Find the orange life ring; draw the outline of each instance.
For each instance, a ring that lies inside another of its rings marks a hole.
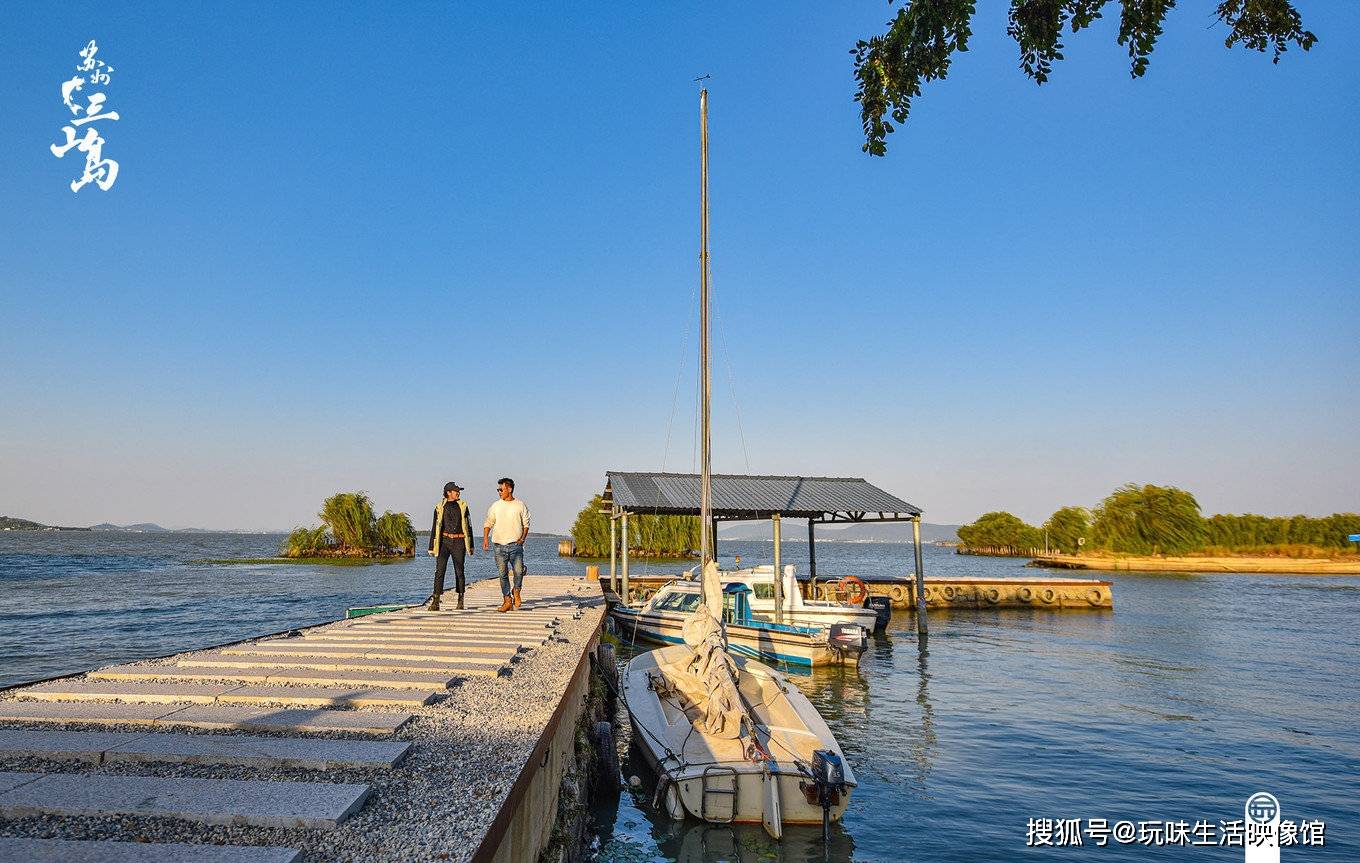
[[[865,582],[857,576],[843,576],[838,583],[840,590],[846,594],[846,602],[853,605],[863,605],[867,598],[869,591]]]

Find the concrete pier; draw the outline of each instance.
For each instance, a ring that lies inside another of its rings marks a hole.
[[[575,745],[589,687],[590,655],[602,630],[603,602],[595,585],[565,577],[530,576],[520,612],[498,613],[499,589],[494,580],[470,586],[466,611],[427,612],[417,607],[360,617],[280,636],[105,668],[0,693],[0,821],[8,837],[0,841],[0,863],[36,860],[189,861],[367,861],[464,860],[534,862],[550,840],[564,773],[576,763]]]

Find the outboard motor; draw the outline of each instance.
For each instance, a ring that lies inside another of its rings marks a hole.
[[[823,814],[823,836],[824,842],[829,838],[830,808],[840,802],[840,795],[845,793],[846,787],[843,760],[833,750],[814,750],[811,770],[813,783],[812,789],[805,788],[805,793],[815,790],[817,804],[821,806]]]
[[[873,610],[876,615],[875,630],[884,630],[891,619],[892,609],[891,598],[887,596],[871,595],[866,598],[865,607]]]
[[[832,625],[828,634],[829,645],[836,651],[842,662],[858,663],[859,658],[868,648],[868,632],[865,628],[853,623],[838,623]]]

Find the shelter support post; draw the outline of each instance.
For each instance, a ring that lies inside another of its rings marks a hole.
[[[773,551],[775,623],[783,623],[784,611],[781,544],[781,514],[776,512],[771,515],[773,527]]]
[[[619,586],[617,582],[616,565],[617,551],[616,518],[612,513],[610,519],[610,587],[617,593]]]
[[[928,632],[924,578],[923,556],[921,540],[921,519],[919,514],[912,519],[915,566],[915,573],[917,621],[918,636],[926,636]]]
[[[622,588],[620,595],[625,604],[629,604],[629,549],[628,513],[625,509],[621,514],[621,568]]]
[[[812,584],[812,596],[816,599],[816,580],[817,576],[815,550],[815,520],[809,517],[808,524],[809,574]]]
[[[711,559],[716,562],[718,561],[718,520],[714,519],[711,526],[710,549]]]

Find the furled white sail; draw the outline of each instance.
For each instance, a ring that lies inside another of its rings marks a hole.
[[[741,736],[743,724],[748,718],[738,690],[736,665],[728,653],[722,622],[722,596],[717,564],[710,560],[703,570],[703,600],[684,624],[683,637],[693,654],[687,670],[692,677],[682,687],[688,700],[703,712],[695,723],[703,732],[725,739],[734,739]]]

